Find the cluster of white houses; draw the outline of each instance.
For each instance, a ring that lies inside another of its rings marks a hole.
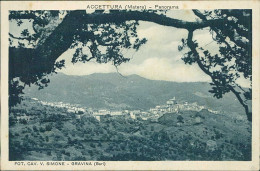
[[[43,105],[55,107],[68,109],[67,110],[67,112],[74,113],[82,113],[82,114],[86,112],[87,111],[83,108],[76,104],[77,105],[73,105],[69,103],[57,102],[49,102],[41,101],[36,98],[31,98],[36,101],[37,101]]]
[[[154,108],[151,108],[150,111],[151,113],[156,114],[162,114],[170,112],[174,112],[178,113],[180,111],[200,111],[206,107],[202,106],[199,106],[196,102],[192,103],[185,102],[181,103],[177,103],[176,98],[175,100],[175,96],[174,98],[170,99],[166,102],[166,105],[159,105]]]
[[[88,110],[89,114],[91,114],[99,121],[100,121],[104,118],[109,116],[114,117],[127,116],[133,119],[137,119],[135,118],[140,117],[143,115],[147,113],[148,112],[142,112],[139,110],[134,110],[132,111],[128,110],[118,111],[102,110],[92,111],[94,110],[90,109]],[[144,119],[143,117],[142,119]]]
[[[200,111],[206,107],[202,106],[199,106],[196,102],[194,103],[182,102],[180,103],[176,101],[175,97],[171,99],[169,99],[166,103],[166,105],[159,105],[154,108],[152,108],[148,111],[134,110],[111,111],[105,109],[93,111],[92,109],[87,109],[86,111],[93,116],[98,120],[100,121],[104,118],[111,117],[117,117],[122,116],[129,117],[133,119],[141,118],[143,120],[147,120],[149,119],[153,121],[158,121],[158,117],[159,118],[166,113],[179,113],[180,115],[179,111]],[[217,111],[215,111],[208,109],[209,111],[213,113],[217,113]]]
[[[39,101],[41,104],[45,105],[54,106],[52,107],[66,108],[68,112],[73,113],[75,113],[77,118],[79,119],[83,116],[87,115],[89,116],[93,116],[99,121],[100,121],[104,118],[117,117],[129,117],[133,119],[137,119],[139,118],[143,120],[147,120],[149,119],[153,121],[157,121],[160,117],[166,113],[179,113],[181,111],[200,111],[205,108],[204,106],[200,106],[196,103],[181,102],[177,102],[174,96],[173,98],[168,100],[165,105],[159,105],[154,108],[151,108],[149,111],[133,110],[111,111],[106,109],[96,110],[91,109],[93,108],[83,108],[78,105],[73,105],[68,103],[58,102],[53,103],[51,102],[47,102]],[[215,111],[208,109],[209,111],[213,113],[217,113],[217,111]],[[37,100],[39,99],[33,98],[33,100]]]

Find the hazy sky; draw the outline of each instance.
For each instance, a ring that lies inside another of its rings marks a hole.
[[[127,63],[123,63],[118,67],[118,71],[123,75],[137,74],[148,79],[161,80],[174,81],[181,82],[208,81],[211,79],[201,71],[196,64],[192,65],[185,65],[181,58],[184,52],[179,52],[178,49],[182,38],[187,38],[187,30],[178,29],[171,27],[163,26],[149,22],[141,22],[137,30],[139,37],[144,37],[148,39],[147,43],[140,48],[138,52],[132,51],[123,51],[126,57],[130,57],[132,59]],[[104,73],[117,72],[116,68],[110,63],[104,64],[100,64],[93,62],[73,64],[70,62],[73,54],[73,50],[68,50],[58,59],[65,59],[66,63],[66,67],[60,71],[69,75],[88,75],[94,73]],[[172,11],[169,15],[175,18],[182,19],[188,21],[194,21],[196,18],[191,11],[181,10],[176,11]],[[211,36],[207,30],[205,31],[198,31],[195,38],[199,39],[202,45],[206,45],[212,42]]]

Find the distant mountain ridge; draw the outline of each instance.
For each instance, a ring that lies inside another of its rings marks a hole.
[[[97,73],[85,76],[75,76],[59,73],[50,77],[51,81],[48,86],[42,90],[38,90],[37,87],[27,87],[25,90],[25,95],[37,98],[40,100],[52,102],[56,102],[60,101],[73,104],[79,104],[83,106],[90,107],[97,109],[136,109],[147,110],[158,105],[165,104],[167,100],[173,97],[180,101],[186,101],[190,103],[196,102],[200,105],[204,105],[207,107],[217,110],[232,113],[243,113],[243,109],[238,102],[233,94],[230,93],[225,95],[224,98],[220,99],[213,98],[212,94],[209,93],[210,87],[209,83],[203,82],[185,82],[181,83],[177,82],[164,81],[150,80],[137,75],[122,76],[117,73]]]

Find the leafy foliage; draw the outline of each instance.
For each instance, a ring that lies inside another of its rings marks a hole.
[[[133,49],[138,50],[142,44],[146,42],[145,38],[139,40],[136,29],[138,25],[139,25],[137,21],[131,21],[118,24],[99,24],[83,25],[83,29],[77,32],[72,43],[71,48],[75,48],[75,52],[72,59],[72,63],[75,63],[79,61],[84,63],[94,58],[98,63],[106,63],[112,61],[113,65],[117,66],[124,62],[129,61],[129,58],[125,58],[122,53],[123,49]]]
[[[214,54],[205,48],[199,45],[196,40],[191,40],[192,36],[186,40],[182,39],[182,44],[178,47],[179,51],[185,50],[185,46],[191,49],[186,53],[185,53],[182,59],[187,64],[197,63],[204,72],[211,77],[212,81],[210,84],[213,88],[209,91],[217,98],[222,98],[225,93],[231,92],[235,94],[245,110],[250,120],[251,114],[248,108],[248,101],[252,100],[252,40],[252,10],[222,10],[204,11],[204,14],[194,9],[194,12],[198,17],[204,21],[211,19],[222,19],[225,24],[217,26],[210,27],[210,34],[212,35],[212,39],[219,45],[219,53]],[[250,88],[244,88],[237,82],[241,78],[251,83]],[[189,34],[192,34],[192,29]]]
[[[122,49],[133,49],[138,50],[142,44],[146,43],[147,39],[139,39],[136,30],[138,25],[139,25],[137,21],[127,21],[119,24],[83,24],[81,28],[78,28],[73,36],[73,41],[70,47],[71,49],[75,49],[72,59],[72,63],[80,62],[84,63],[93,59],[94,59],[99,63],[106,63],[112,61],[113,65],[117,66],[131,59],[123,57]],[[61,11],[11,11],[9,15],[9,20],[15,20],[18,27],[22,26],[23,22],[20,18],[26,17],[25,18],[33,21],[31,26],[34,33],[29,33],[28,29],[24,29],[21,33],[22,37],[18,38],[10,34],[11,39],[9,39],[11,47],[24,48],[31,45],[34,49],[47,38],[49,30],[54,30],[56,25],[51,22],[64,13],[70,13],[68,10],[67,12]],[[56,62],[53,66],[49,66],[48,71],[29,71],[20,76],[13,86],[12,84],[9,91],[10,105],[12,106],[22,101],[22,91],[25,85],[35,84],[41,89],[47,86],[50,81],[47,76],[52,73],[56,73],[56,70],[64,67],[65,61],[63,60]],[[15,46],[12,39],[18,39],[23,41],[18,41],[18,45]],[[24,86],[16,87],[19,81],[25,84]],[[15,78],[10,77],[10,81]],[[13,80],[9,82],[13,84]],[[37,67],[36,65],[31,67]]]

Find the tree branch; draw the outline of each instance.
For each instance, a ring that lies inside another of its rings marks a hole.
[[[9,16],[9,20],[15,19],[13,20],[18,19],[34,19],[37,17],[32,13],[20,13],[23,11],[16,11],[14,12],[10,12]]]
[[[85,60],[87,61],[87,62],[95,58],[96,57],[91,56],[93,57],[91,57]]]
[[[233,91],[233,95],[234,93],[240,103],[244,108],[248,119],[248,121],[252,122],[252,112],[249,112],[248,105],[246,105],[241,97],[239,92],[236,91],[233,87],[229,85],[229,89],[230,89],[232,93]]]
[[[233,42],[238,46],[243,48],[246,49],[250,46],[249,45],[248,43],[243,43],[242,41],[236,40],[234,39],[234,35],[235,34],[231,33],[227,28],[225,31],[225,32],[229,32],[230,35],[233,35],[233,36],[228,36],[232,42]],[[198,10],[193,10],[194,14],[204,21],[208,21],[205,15],[204,15]],[[216,34],[220,37],[222,37],[219,33],[218,31],[218,27],[216,26],[210,25],[212,26],[210,26],[212,30],[214,30]],[[231,48],[229,44],[222,38],[222,41],[230,48]],[[221,26],[225,26],[223,25],[225,24],[221,25]],[[248,36],[245,37],[248,38]],[[219,24],[218,26],[220,26]]]
[[[157,24],[165,26],[169,26],[177,28],[190,29],[199,29],[204,28],[210,26],[216,26],[225,21],[222,19],[218,19],[214,20],[190,22],[171,18],[164,15],[149,12],[133,11],[117,11],[119,12],[103,13],[84,14],[84,17],[81,18],[83,23],[90,24],[113,23],[121,23],[127,21],[133,20],[146,21],[157,23]]]
[[[17,37],[10,33],[9,32],[9,36],[14,39],[22,40],[26,40],[30,41],[31,39],[28,37]]]
[[[201,70],[206,74],[211,77],[211,78],[213,82],[217,86],[215,77],[213,75],[202,63],[200,59],[199,55],[196,49],[196,47],[192,40],[193,36],[193,31],[195,30],[189,30],[187,42],[188,47],[189,47],[194,55],[195,55],[196,61]],[[240,95],[241,93],[236,91],[233,86],[229,85],[228,86],[229,90],[235,95],[242,106],[244,107],[248,120],[249,121],[251,122],[252,120],[252,114],[253,113],[249,112],[248,105],[244,103],[244,102]]]

